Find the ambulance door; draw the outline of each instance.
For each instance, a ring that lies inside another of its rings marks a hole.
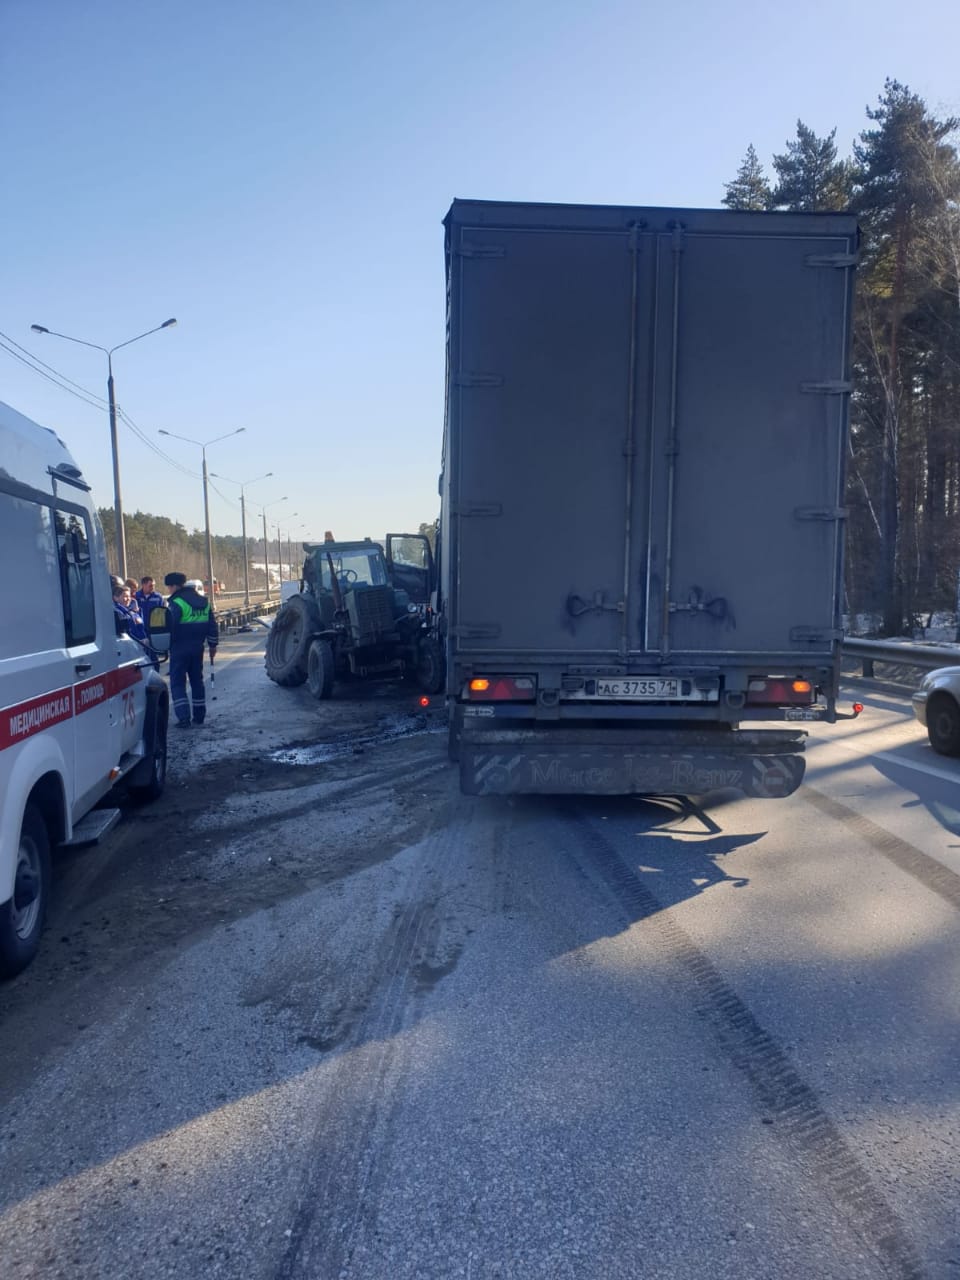
[[[102,572],[100,559],[91,556],[93,534],[89,515],[81,508],[58,499],[54,514],[67,651],[73,682],[75,742],[73,805],[75,816],[83,812],[108,789],[121,752],[122,719],[113,704],[116,697],[117,646],[112,609],[110,617],[98,616],[97,595],[103,596],[103,583],[98,593],[94,579],[95,572]]]

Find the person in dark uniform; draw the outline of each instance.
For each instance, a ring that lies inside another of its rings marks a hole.
[[[177,726],[186,729],[191,723],[191,700],[194,725],[204,724],[206,710],[203,674],[204,645],[208,645],[212,661],[218,644],[219,632],[214,612],[207,598],[186,584],[186,576],[181,573],[168,573],[163,581],[171,591],[167,604],[170,628],[170,686]],[[190,699],[187,695],[187,679],[190,683]]]

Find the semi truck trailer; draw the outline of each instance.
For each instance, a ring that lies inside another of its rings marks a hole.
[[[851,313],[859,230],[852,215],[456,201],[446,217],[447,367],[439,533],[439,611],[446,658],[451,757],[458,760],[464,793],[701,794],[723,786],[768,799],[789,796],[803,780],[806,725],[856,714],[839,710],[845,455],[848,445]]]

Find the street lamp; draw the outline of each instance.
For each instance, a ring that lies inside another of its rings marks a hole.
[[[287,543],[288,561],[288,566],[292,566],[292,556],[291,535],[293,531],[288,529]],[[297,527],[296,533],[301,534],[308,527],[304,522]],[[297,539],[302,542],[302,538]]]
[[[245,428],[241,427],[209,441],[202,442],[159,428],[159,434],[193,444],[202,449],[202,473],[208,580],[211,603],[215,603],[215,581],[213,573],[212,541],[209,514],[208,477],[206,449],[211,445],[245,431]]]
[[[279,578],[281,589],[281,597],[282,595],[282,588],[283,578],[282,567],[282,539],[280,523],[276,522],[278,542],[278,562]],[[298,512],[292,512],[287,515],[288,520],[297,516]]]
[[[253,480],[242,482],[236,481],[217,473],[211,473],[211,478],[218,478],[232,484],[236,484],[240,488],[243,544],[244,554],[244,609],[250,609],[249,576],[249,563],[247,543],[245,506],[245,488],[266,478],[272,477],[273,473],[269,472]]]
[[[112,366],[112,354],[118,350],[156,332],[176,325],[176,318],[170,318],[160,325],[109,349],[96,344],[67,335],[37,324],[31,325],[31,330],[37,333],[55,336],[104,352],[108,358],[108,378],[107,382],[113,470],[114,482],[116,545],[121,577],[127,578],[126,547],[121,492],[114,380]]]
[[[285,502],[289,499],[285,496],[262,505],[263,539],[265,563],[264,562],[266,586],[266,599],[270,601],[269,560],[269,550],[266,511],[269,507]]]

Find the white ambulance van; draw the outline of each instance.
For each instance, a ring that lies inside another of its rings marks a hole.
[[[121,779],[131,794],[144,801],[159,798],[165,783],[169,693],[140,644],[126,633],[114,610],[103,536],[87,483],[59,437],[0,402],[0,795],[0,976],[11,976],[24,968],[37,953],[51,889],[51,854],[57,847],[95,841],[120,817],[120,810],[101,805]]]

